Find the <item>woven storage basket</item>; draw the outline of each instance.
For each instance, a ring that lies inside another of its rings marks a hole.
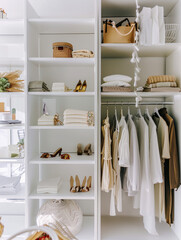
[[[165,24],[165,39],[166,43],[171,43],[176,41],[177,36],[179,28],[179,24]]]
[[[73,47],[72,44],[65,42],[55,42],[57,43],[53,43],[53,57],[56,58],[71,58],[72,56]]]

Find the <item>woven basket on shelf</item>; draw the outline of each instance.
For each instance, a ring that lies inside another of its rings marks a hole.
[[[165,24],[165,42],[167,43],[171,43],[176,41],[177,36],[179,28],[179,24]]]
[[[72,44],[65,42],[55,42],[57,43],[53,43],[53,57],[56,58],[71,58],[72,56],[73,47]]]

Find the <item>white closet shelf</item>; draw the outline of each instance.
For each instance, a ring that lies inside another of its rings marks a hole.
[[[24,97],[25,95],[25,93],[23,92],[0,92],[0,97],[11,97],[15,96],[18,97],[16,96],[20,97]]]
[[[181,95],[181,92],[138,92],[138,95],[142,97],[146,97],[150,98],[153,97],[173,97],[179,95]],[[102,91],[101,96],[102,98],[106,98],[121,97],[134,97],[136,96],[134,92],[105,92],[107,93],[103,92]]]
[[[20,190],[16,193],[18,194],[11,194],[5,195],[7,194],[1,195],[0,194],[0,199],[11,199],[16,200],[21,199],[19,200],[24,199],[25,199],[25,184],[23,183],[21,183]]]
[[[132,54],[134,48],[134,44],[129,44],[109,43],[102,43],[101,46],[102,58],[129,58],[133,55]],[[178,49],[181,45],[180,43],[167,43],[163,45],[142,46],[140,46],[139,56],[142,57],[166,57],[170,55],[173,52]]]
[[[18,129],[24,129],[25,127],[25,125],[23,124],[1,124],[0,126],[0,130],[3,129],[11,129],[9,130]]]
[[[121,0],[123,1],[117,0],[103,0],[102,3],[102,16],[105,17],[113,17],[135,16],[135,0]],[[164,12],[166,17],[179,0],[139,0],[139,4],[141,7],[140,11],[144,5],[144,7],[153,7],[156,5],[163,6],[164,8]]]
[[[76,237],[80,240],[93,240],[94,238],[94,217],[90,216],[84,216],[83,219],[83,224],[80,232]]]
[[[64,125],[66,126],[30,126],[29,128],[33,130],[65,130],[63,129],[72,130],[94,130],[94,126],[70,126]]]
[[[24,20],[22,19],[0,19],[0,36],[23,36],[24,34]]]
[[[56,194],[38,194],[36,191],[36,190],[31,193],[28,198],[31,199],[66,199],[83,200],[94,200],[95,198],[94,194],[94,190],[92,188],[89,192],[81,193],[71,193],[70,190],[70,186],[68,184],[62,185],[65,183],[63,182],[60,188],[60,193]]]
[[[59,158],[61,157],[49,158],[41,158],[37,157],[37,158],[31,160],[30,163],[31,164],[56,164],[67,165],[71,165],[75,164],[77,165],[81,164],[86,165],[91,165],[95,164],[94,157],[94,155],[89,156],[84,154],[82,155],[77,155],[77,153],[69,153],[71,157],[70,160],[64,160]]]
[[[93,66],[95,62],[95,59],[93,58],[55,58],[49,57],[45,58],[41,57],[32,57],[28,59],[30,60],[28,61],[35,63],[35,64],[39,64],[47,66],[51,65],[55,66],[55,65],[72,66]]]
[[[95,92],[30,92],[27,94],[34,96],[63,96],[72,97],[70,96],[75,97],[79,97],[94,96],[95,94]]]
[[[102,240],[115,240],[120,239],[120,235],[123,240],[132,240],[130,239],[138,240],[142,239],[147,240],[155,240],[153,239],[163,240],[167,239],[174,240],[178,240],[178,239],[171,228],[170,228],[168,224],[164,223],[160,223],[156,220],[156,225],[159,236],[157,237],[148,234],[146,230],[144,228],[143,221],[142,217],[102,217]]]
[[[0,58],[0,65],[5,66],[13,65],[14,66],[23,66],[24,64],[24,58]]]
[[[2,158],[4,159],[0,158],[0,163],[12,163],[10,164],[16,163],[14,164],[19,163],[23,163],[24,162],[24,158]]]
[[[45,33],[49,34],[54,33],[72,33],[70,34],[77,33],[94,33],[94,29],[95,19],[93,18],[54,18],[31,18],[27,21],[33,25],[38,33]]]

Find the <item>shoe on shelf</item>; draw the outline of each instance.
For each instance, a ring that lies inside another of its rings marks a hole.
[[[76,86],[74,90],[74,92],[78,92],[81,88],[82,90],[82,83],[80,79]]]
[[[78,91],[81,92],[85,92],[87,88],[87,83],[85,79],[82,86],[82,88]]]
[[[82,150],[82,146],[83,145],[79,144],[77,146],[77,155],[82,155],[83,151]]]
[[[53,154],[50,154],[51,157],[56,157],[58,153],[60,157],[61,156],[62,148],[58,148]]]
[[[75,193],[76,191],[74,185],[74,179],[71,175],[70,180],[70,192],[71,192]]]
[[[88,155],[92,155],[92,153],[91,144],[87,144],[85,148],[84,149],[84,153],[86,153]]]

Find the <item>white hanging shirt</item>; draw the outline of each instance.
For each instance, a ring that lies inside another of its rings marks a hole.
[[[150,159],[151,173],[152,183],[154,184],[158,183],[162,183],[163,181],[162,170],[161,166],[161,162],[159,148],[157,133],[156,126],[152,118],[148,114],[145,119],[148,125],[149,129],[149,153]],[[147,118],[148,116],[148,120]]]
[[[130,163],[129,162],[129,133],[127,124],[123,115],[119,123],[119,146],[118,150],[119,156],[119,166],[124,167],[129,167]]]
[[[151,172],[149,148],[149,130],[147,125],[143,117],[137,118],[136,116],[135,123],[136,123],[139,142],[140,157],[141,169],[141,180],[140,201],[140,213],[143,217],[144,226],[145,228],[150,234],[157,235],[157,233],[155,225],[155,212],[154,191],[154,185],[152,181]]]
[[[129,133],[129,147],[130,155],[129,153],[130,159],[130,165],[127,170],[127,180],[128,196],[135,196],[138,192],[140,189],[140,158],[138,141],[136,129],[135,125],[132,119],[131,115],[129,115],[128,118],[128,122],[127,122]]]

